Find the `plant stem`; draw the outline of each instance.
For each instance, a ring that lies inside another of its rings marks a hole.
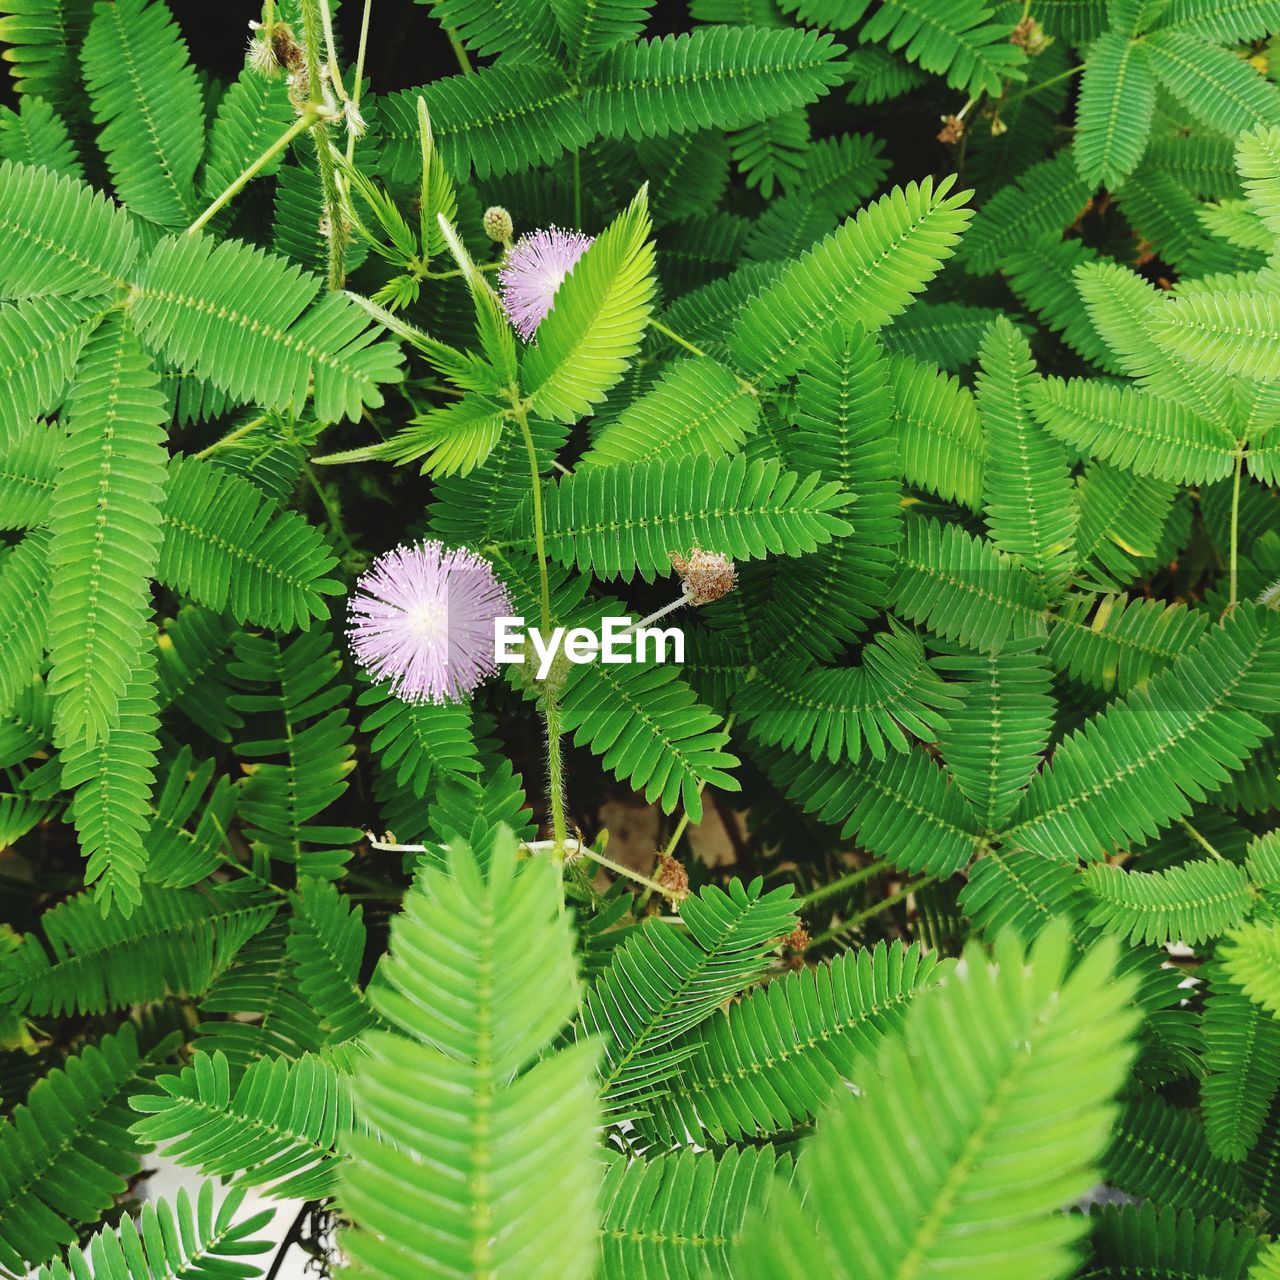
[[[1229,861],[1213,844],[1188,821],[1180,818],[1179,823],[1191,838],[1215,858],[1222,861]]]
[[[203,459],[220,450],[229,447],[261,425],[266,421],[267,415],[263,414],[256,417],[229,432],[209,446],[195,455],[196,459]]]
[[[564,807],[563,765],[559,708],[556,696],[549,686],[544,685],[540,699],[547,727],[548,789],[553,835],[558,856],[563,857],[567,831]],[[536,550],[539,569],[541,623],[545,635],[552,629],[551,602],[546,552],[540,469],[535,445],[529,425],[527,407],[523,401],[513,399],[516,420],[519,424],[529,457]]]
[[[705,357],[707,353],[662,323],[654,319],[650,319],[649,327],[655,331],[661,333],[696,356]]]
[[[582,197],[581,174],[581,159],[580,150],[575,149],[573,153],[574,212],[574,227],[580,230],[582,225]]]
[[[656,892],[664,898],[668,896],[666,890],[656,881],[585,846],[581,845],[578,850],[581,854],[616,874],[624,876],[647,888],[652,892]]]
[[[360,33],[359,37],[352,95],[353,106],[358,109],[360,101],[367,47],[372,0],[364,0]],[[346,156],[348,162],[353,161],[356,139],[356,133],[350,132],[348,136]]]
[[[906,885],[888,897],[857,913],[841,923],[825,931],[812,939],[810,946],[815,947],[821,944],[838,939],[869,919],[896,905],[915,892],[936,880],[937,876],[924,876],[919,879]]]
[[[1085,64],[1079,64],[1071,68],[1023,91],[1003,100],[998,104],[1001,109],[1034,95],[1051,86],[1071,77],[1085,69]]]
[[[797,907],[801,909],[811,907],[817,903],[851,888],[864,881],[871,878],[887,869],[888,864],[882,861],[876,861],[859,868],[804,895],[797,902]]]
[[[316,151],[325,215],[328,226],[328,286],[331,291],[341,290],[345,281],[345,259],[346,223],[342,209],[342,200],[328,134],[322,115],[326,108],[321,70],[320,47],[327,7],[326,0],[301,0],[301,4],[311,108],[316,113],[311,132]],[[331,42],[328,49],[332,57]]]
[[[246,186],[268,163],[289,146],[292,141],[316,122],[319,113],[310,105],[290,126],[287,130],[229,184],[226,188],[187,229],[187,234],[198,232]]]
[[[1228,611],[1236,606],[1238,596],[1238,565],[1239,513],[1244,452],[1243,442],[1238,442],[1237,447],[1234,472],[1230,522],[1229,587],[1229,596]]]
[[[474,69],[465,48],[454,30],[446,27],[445,31],[461,70],[464,75],[470,75],[474,73]]]

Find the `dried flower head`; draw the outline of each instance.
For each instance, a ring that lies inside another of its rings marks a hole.
[[[689,896],[689,876],[682,863],[665,853],[659,853],[654,879],[672,903],[677,904]]]
[[[248,51],[248,58],[251,69],[267,78],[274,78],[283,70],[291,72],[296,71],[304,62],[303,51],[288,24],[283,22],[274,22],[268,26],[256,21],[250,21],[249,25],[251,32]]]
[[[719,599],[733,590],[736,583],[736,571],[732,560],[720,553],[710,552],[694,547],[688,558],[676,552],[668,553],[673,566],[682,580],[685,598],[692,605],[703,605]]]
[[[1015,26],[1009,37],[1011,43],[1022,48],[1031,56],[1038,56],[1053,43],[1053,38],[1047,35],[1041,23],[1033,17],[1028,16],[1020,20]]]
[[[512,217],[504,207],[494,205],[488,208],[484,213],[482,223],[485,234],[492,241],[503,244],[509,244],[514,230]]]
[[[439,703],[461,700],[495,669],[494,620],[511,612],[510,597],[488,562],[466,549],[445,549],[439,541],[431,540],[399,547],[377,558],[357,582],[349,603],[349,638],[355,658],[374,679],[389,681],[392,693],[406,701]]]
[[[790,952],[803,953],[810,946],[812,939],[803,922],[799,922],[793,930],[783,940],[783,947]]]
[[[992,115],[990,121],[990,128],[991,136],[996,137],[1003,135],[1008,131],[1008,126],[998,113]]]
[[[965,132],[965,122],[959,115],[945,115],[939,118],[943,121],[943,128],[937,133],[937,140],[949,145],[955,145],[963,139]]]
[[[554,227],[525,234],[513,246],[499,275],[504,310],[512,324],[526,342],[532,340],[541,322],[551,310],[558,289],[577,262],[593,242],[593,238],[580,232],[564,231]]]

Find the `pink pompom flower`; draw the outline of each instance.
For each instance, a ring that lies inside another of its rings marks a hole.
[[[511,249],[499,274],[504,309],[513,326],[526,342],[532,340],[541,322],[551,310],[556,293],[566,277],[593,242],[593,238],[580,232],[562,230],[553,226],[523,235]]]
[[[488,562],[466,549],[447,549],[435,539],[412,545],[402,545],[378,557],[358,580],[349,601],[349,638],[355,658],[374,680],[389,682],[392,694],[410,703],[461,701],[495,668],[494,619],[511,614],[510,596]]]

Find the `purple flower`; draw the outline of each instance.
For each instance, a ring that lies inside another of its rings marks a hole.
[[[593,238],[580,232],[565,231],[552,227],[523,235],[513,246],[499,275],[503,306],[512,324],[526,342],[532,340],[541,322],[551,309],[557,290],[582,255],[593,242]]]
[[[511,614],[510,597],[488,562],[466,549],[445,549],[439,541],[428,540],[415,545],[400,546],[380,556],[358,580],[349,602],[349,638],[357,661],[374,679],[388,681],[393,694],[411,703],[460,701],[495,669],[494,619]]]

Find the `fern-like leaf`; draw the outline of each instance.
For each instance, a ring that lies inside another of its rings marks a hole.
[[[1133,984],[1112,978],[1115,948],[1100,945],[1068,973],[1069,941],[1065,926],[1045,931],[1028,956],[1011,936],[997,944],[995,970],[975,947],[966,968],[912,1006],[900,1036],[891,1036],[875,1059],[874,1074],[860,1072],[860,1096],[847,1096],[824,1115],[797,1162],[798,1190],[777,1187],[766,1213],[758,1213],[735,1257],[735,1272],[748,1280],[791,1273],[878,1280],[911,1273],[991,1280],[1051,1280],[1072,1270],[1074,1246],[1086,1224],[1061,1213],[1062,1205],[1089,1190],[1114,1109],[1111,1102],[1128,1069],[1135,1016],[1124,1007]],[[914,1143],[906,1136],[923,1124],[930,1140]]]
[[[653,292],[653,248],[648,239],[650,228],[646,190],[642,190],[629,207],[596,239],[557,290],[552,311],[538,326],[537,343],[526,352],[521,369],[523,386],[539,416],[573,423],[599,403],[625,370],[626,362],[637,352],[649,317]]]
[[[341,1199],[354,1225],[342,1242],[358,1276],[410,1280],[426,1268],[439,1274],[483,1273],[500,1280],[588,1280],[596,1252],[594,1205],[603,1173],[597,1161],[592,1071],[598,1046],[587,1043],[552,1053],[548,1045],[577,1004],[577,981],[569,921],[562,902],[558,866],[540,858],[517,863],[515,838],[505,828],[496,834],[485,871],[465,845],[451,845],[447,867],[425,869],[393,926],[390,957],[382,966],[376,1004],[401,1034],[373,1033],[366,1038],[367,1057],[354,1086],[369,1135],[353,1135]]]
[[[203,148],[204,106],[194,69],[188,61],[186,48],[165,4],[159,0],[115,0],[110,5],[98,5],[81,53],[86,85],[116,191],[132,211],[165,228],[176,229],[191,221],[196,212],[195,176]]]
[[[68,409],[69,432],[53,494],[51,524],[50,691],[56,699],[55,727],[58,744],[80,743],[91,748],[118,723],[117,710],[133,675],[150,612],[150,581],[158,563],[160,543],[159,511],[165,488],[164,407],[155,372],[126,320],[119,316],[101,327],[88,346]]]
[[[855,320],[871,332],[905,309],[951,253],[970,216],[963,207],[969,192],[951,193],[951,178],[934,185],[931,180],[897,189],[866,208],[785,269],[775,283],[763,290],[742,310],[729,336],[728,346],[744,371],[762,385],[778,384],[801,367],[814,344],[831,326]]]
[[[711,1019],[676,1044],[676,1051],[688,1050],[688,1057],[679,1065],[680,1083],[662,1099],[645,1128],[659,1124],[679,1142],[706,1132],[717,1145],[762,1137],[794,1128],[819,1113],[852,1077],[858,1060],[873,1057],[884,1037],[899,1028],[917,994],[935,985],[946,969],[917,945],[880,943],[872,948],[846,952],[823,964],[786,975],[745,996],[726,1016]]]
[[[1075,160],[1082,180],[1091,187],[1101,184],[1111,189],[1118,187],[1139,163],[1146,147],[1156,100],[1156,84],[1144,45],[1114,30],[1101,36],[1089,49],[1081,85],[1074,143]]]
[[[547,554],[562,564],[588,568],[599,578],[642,576],[646,581],[670,571],[672,551],[687,556],[694,546],[742,561],[770,554],[799,555],[851,530],[849,523],[838,514],[847,504],[847,495],[815,473],[803,477],[782,470],[776,462],[749,461],[743,453],[725,460],[705,455],[586,469],[551,486],[544,497]],[[527,504],[517,515],[514,532],[522,539],[532,533],[532,513]]]

